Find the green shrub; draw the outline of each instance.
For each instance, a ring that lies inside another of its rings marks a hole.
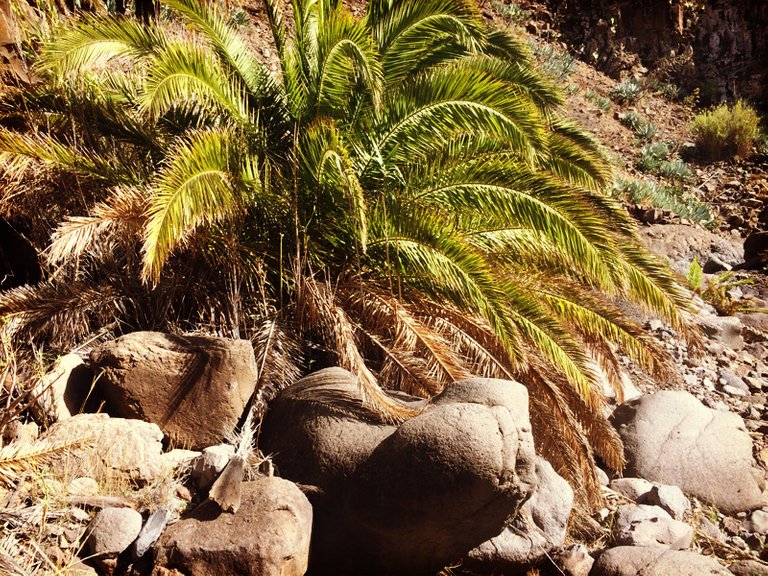
[[[702,290],[704,277],[703,274],[703,270],[696,257],[694,257],[693,261],[692,261],[686,276],[686,283],[691,290],[698,294],[700,294]]]
[[[643,146],[640,157],[637,161],[636,166],[641,170],[667,178],[678,180],[684,180],[690,178],[692,173],[686,164],[680,159],[671,157],[671,151],[668,145],[663,142],[656,142]]]
[[[611,107],[612,104],[610,100],[599,95],[593,90],[590,89],[586,91],[585,96],[588,100],[595,104],[598,108],[604,111],[608,111]]]
[[[506,4],[500,0],[494,0],[491,5],[508,24],[519,24],[525,21],[528,16],[528,12],[523,7],[516,3]]]
[[[728,159],[736,156],[746,158],[750,156],[754,142],[759,137],[759,116],[753,108],[739,100],[732,108],[723,104],[713,109],[697,115],[694,119],[690,128],[695,140],[697,149],[703,158],[710,160]]]
[[[542,44],[532,43],[532,47],[535,58],[540,64],[543,71],[556,80],[563,81],[572,73],[574,64],[574,57],[568,52],[556,49],[547,44]]]
[[[630,111],[626,114],[619,116],[619,119],[622,124],[632,129],[637,137],[642,140],[651,140],[657,133],[657,129],[653,124],[644,119],[635,111]]]
[[[705,225],[711,222],[713,218],[708,205],[688,195],[681,187],[661,186],[650,181],[631,179],[616,179],[609,192],[614,196],[629,202],[646,206],[651,206],[669,211],[682,218],[688,219]]]
[[[616,84],[610,93],[610,97],[615,101],[620,102],[635,103],[641,94],[642,89],[639,83],[631,77],[621,82]]]

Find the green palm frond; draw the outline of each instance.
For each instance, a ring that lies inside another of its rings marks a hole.
[[[169,153],[169,161],[158,174],[153,183],[154,193],[149,200],[144,246],[144,263],[143,276],[148,280],[157,281],[162,266],[172,251],[198,226],[216,221],[238,210],[237,157],[229,134],[225,131],[212,129],[195,132],[175,146]]]
[[[413,71],[422,68],[421,61],[432,56],[437,44],[449,44],[458,46],[463,51],[470,53],[478,51],[484,39],[483,32],[478,13],[473,3],[464,1],[428,0],[417,2],[377,0],[369,3],[367,17],[382,55],[382,66],[385,71],[385,79],[388,86],[392,88],[412,75]]]
[[[249,120],[245,94],[236,83],[232,83],[224,70],[219,66],[218,62],[204,46],[193,42],[176,41],[168,43],[164,50],[147,60],[148,72],[140,99],[140,104],[144,112],[154,119],[175,108],[197,111],[202,110],[220,110],[229,114],[238,122],[245,122]]]
[[[162,28],[144,25],[137,20],[117,17],[93,17],[84,18],[70,27],[65,27],[57,33],[51,42],[45,45],[35,67],[42,73],[55,73],[59,78],[66,79],[81,73],[102,68],[111,61],[120,58],[137,61],[163,48],[167,40],[165,32]]]
[[[542,144],[543,126],[533,102],[522,98],[511,98],[503,82],[470,68],[456,65],[413,80],[397,92],[397,98],[384,104],[383,125],[379,128],[381,135],[375,147],[390,161],[405,162],[426,157],[435,146],[443,144],[446,137],[461,133],[495,137],[530,162],[537,156],[536,151]]]

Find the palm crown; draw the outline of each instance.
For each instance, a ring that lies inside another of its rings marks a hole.
[[[0,143],[7,179],[40,164],[75,174],[86,193],[66,211],[46,252],[52,272],[46,284],[12,290],[0,296],[7,331],[32,335],[66,325],[65,340],[82,337],[101,317],[116,314],[123,330],[188,321],[203,323],[208,309],[215,322],[256,341],[264,380],[280,381],[291,339],[306,343],[312,360],[336,362],[357,373],[370,410],[386,418],[406,418],[409,412],[380,391],[376,383],[422,395],[434,394],[446,383],[473,375],[518,379],[529,387],[537,442],[564,475],[583,486],[594,486],[593,449],[614,469],[624,464],[619,440],[603,416],[598,371],[618,384],[622,352],[656,375],[664,375],[665,358],[649,337],[617,307],[619,299],[636,303],[685,330],[678,309],[685,297],[664,270],[640,248],[627,215],[601,192],[611,173],[596,143],[562,114],[560,92],[532,64],[525,44],[507,31],[485,29],[472,3],[459,0],[371,0],[364,18],[355,18],[336,0],[294,0],[288,27],[276,0],[264,1],[281,72],[272,75],[219,13],[194,0],[169,0],[178,19],[164,26],[145,26],[127,19],[89,18],[67,25],[45,46],[36,68],[46,81],[25,95],[11,91],[4,95],[5,119],[17,114],[15,104],[24,99],[26,134],[3,128]],[[61,306],[78,313],[67,317],[49,303],[55,293]],[[91,292],[74,294],[74,286],[87,279]],[[201,285],[217,293],[200,295]]]

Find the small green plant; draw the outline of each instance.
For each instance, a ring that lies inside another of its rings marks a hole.
[[[626,179],[617,179],[609,190],[611,194],[626,201],[645,206],[651,206],[670,211],[677,216],[697,222],[703,225],[707,225],[712,222],[713,218],[708,205],[690,196],[681,187],[662,186],[646,180]]]
[[[638,99],[642,91],[640,84],[634,78],[627,78],[621,82],[617,83],[610,92],[610,97],[615,101],[622,103],[635,103]]]
[[[688,167],[680,158],[672,157],[672,153],[668,145],[663,142],[653,142],[642,147],[640,155],[635,165],[641,170],[667,178],[680,181],[688,179],[692,176],[692,172]]]
[[[507,4],[501,0],[494,0],[491,5],[508,24],[519,24],[525,21],[528,16],[528,12],[518,4],[514,2]]]
[[[759,125],[760,119],[756,111],[740,100],[732,107],[722,104],[711,110],[700,113],[694,119],[690,127],[695,140],[696,147],[702,157],[708,160],[719,160],[732,158],[736,156],[743,158],[749,157],[752,152],[753,145],[759,136]]]
[[[585,97],[603,111],[607,111],[611,108],[612,104],[610,100],[604,97],[598,95],[595,91],[590,89],[585,93]]]
[[[532,47],[535,58],[540,64],[543,71],[550,76],[559,81],[563,81],[572,73],[574,65],[574,56],[565,51],[559,50],[547,44],[543,44],[533,43]]]
[[[657,134],[657,130],[654,125],[643,118],[636,111],[630,111],[625,114],[619,116],[619,119],[622,124],[632,129],[636,136],[641,140],[650,140]]]
[[[703,270],[695,256],[689,267],[689,269],[686,275],[686,282],[689,288],[696,294],[701,294],[704,280]]]
[[[713,306],[719,315],[730,316],[738,312],[751,312],[768,313],[768,310],[755,307],[751,298],[737,298],[731,295],[732,289],[738,286],[754,284],[755,280],[749,277],[738,277],[734,271],[726,271],[710,278],[707,288],[702,294],[702,298],[711,305]]]

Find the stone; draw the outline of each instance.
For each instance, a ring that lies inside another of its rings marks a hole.
[[[363,409],[356,377],[339,367],[316,372],[281,392],[272,402],[261,428],[260,448],[274,455],[274,462],[283,477],[318,488],[312,499],[315,515],[312,551],[312,572],[340,574],[412,574],[436,572],[498,534],[531,495],[536,485],[535,454],[528,411],[528,392],[519,382],[481,379],[452,383],[429,403],[399,395],[402,404],[422,411],[399,426],[377,422]]]
[[[7,424],[3,432],[3,436],[6,442],[9,443],[28,444],[38,439],[39,435],[39,428],[35,422],[31,422],[23,423],[18,420],[13,420]]]
[[[741,256],[742,250],[737,239],[724,238],[714,233],[702,228],[680,224],[653,224],[639,230],[643,242],[652,252],[664,256],[669,260],[671,268],[684,276],[686,275],[694,258],[702,265],[708,262],[712,257],[724,265],[732,267],[742,261]]]
[[[181,449],[176,448],[162,454],[162,464],[163,470],[170,472],[177,471],[189,471],[191,468],[195,459],[201,455],[201,452]]]
[[[715,524],[707,518],[702,516],[699,520],[699,531],[704,534],[708,538],[721,542],[725,542],[726,538],[725,536],[716,524]]]
[[[88,444],[68,450],[57,459],[57,466],[61,467],[74,477],[81,476],[92,476],[97,482],[111,478],[124,477],[133,482],[145,484],[158,476],[162,470],[162,445],[163,435],[157,425],[135,420],[112,418],[106,414],[80,414],[55,424],[43,438],[53,442],[70,442],[81,439]]]
[[[728,567],[730,574],[737,576],[768,576],[768,564],[751,560],[741,560],[733,563]]]
[[[749,528],[751,532],[762,534],[768,534],[768,511],[763,509],[753,511],[750,518]]]
[[[99,557],[115,557],[128,548],[139,534],[143,522],[141,514],[130,508],[104,508],[97,513],[88,528],[88,533],[86,541],[86,548],[91,555]]]
[[[55,363],[52,369],[39,380],[35,386],[33,394],[40,397],[35,405],[36,417],[42,421],[55,422],[69,418],[85,410],[87,400],[92,390],[93,384],[93,374],[79,355],[70,353],[60,357]]]
[[[236,514],[222,513],[216,504],[209,500],[196,508],[191,514],[168,527],[156,545],[156,565],[168,570],[178,569],[188,576],[207,576],[215,574],[247,574],[263,576],[301,576],[307,571],[313,516],[313,510],[308,500],[295,484],[277,477],[259,477],[242,485],[242,505]]]
[[[91,496],[99,494],[100,490],[99,484],[95,479],[88,477],[79,477],[72,480],[67,484],[66,491],[68,495],[75,496]]]
[[[752,441],[745,429],[744,420],[736,414],[708,409],[692,395],[683,391],[661,391],[654,394],[642,396],[619,406],[610,417],[624,443],[627,462],[626,473],[653,481],[677,486],[685,492],[712,503],[725,513],[733,513],[761,507],[764,479],[753,470]]]
[[[606,472],[601,468],[597,467],[596,469],[598,480],[601,486],[608,486],[610,482],[610,480]]]
[[[205,448],[199,456],[194,459],[192,463],[190,476],[201,490],[206,490],[210,488],[216,479],[226,466],[235,454],[235,450],[233,446],[228,444],[220,444]]]
[[[673,549],[687,549],[692,542],[693,530],[688,524],[673,519],[668,513],[658,506],[628,504],[619,506],[612,530],[614,540],[618,545],[637,546],[652,546],[663,545]]]
[[[92,370],[101,374],[98,384],[109,403],[109,411],[116,416],[145,420],[157,424],[175,446],[196,450],[219,443],[234,429],[255,389],[257,369],[252,345],[249,341],[203,336],[178,336],[155,332],[134,332],[99,346],[91,352]]]
[[[561,571],[566,576],[588,576],[594,564],[595,560],[589,553],[586,547],[581,544],[575,544],[558,553],[555,557],[555,562]]]
[[[768,231],[757,231],[748,235],[743,244],[744,264],[744,268],[750,269],[761,270],[768,266]]]
[[[612,480],[609,485],[610,489],[622,495],[631,500],[637,502],[653,488],[653,484],[647,480],[640,478],[625,477]]]
[[[606,551],[597,560],[589,576],[731,576],[731,574],[714,559],[689,551],[675,551],[663,546],[642,547],[620,546]]]
[[[573,505],[574,494],[569,484],[555,472],[551,465],[544,458],[536,457],[536,487],[531,497],[501,533],[470,551],[463,565],[469,569],[483,573],[500,572],[505,573],[515,567],[535,564],[548,557],[550,552],[563,546],[565,541],[567,524]]]
[[[730,316],[718,316],[714,314],[700,314],[697,318],[699,324],[702,330],[707,337],[715,339],[732,350],[737,351],[742,350],[745,346],[745,342],[742,334],[743,328],[743,324],[739,318]]]
[[[640,503],[654,506],[658,506],[667,512],[676,520],[683,520],[684,516],[691,511],[691,503],[679,487],[666,485],[653,486],[650,491],[643,495]]]

